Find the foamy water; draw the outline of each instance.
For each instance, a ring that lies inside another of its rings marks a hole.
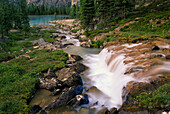
[[[107,49],[103,49],[99,55],[90,55],[85,57],[84,64],[89,67],[89,72],[87,76],[86,76],[89,80],[90,78],[90,86],[92,87],[96,87],[100,92],[96,94],[96,93],[87,92],[90,98],[90,103],[93,104],[97,102],[97,105],[93,106],[93,108],[95,108],[99,110],[103,107],[107,107],[109,110],[113,107],[120,108],[123,103],[122,99],[123,87],[125,87],[127,83],[128,82],[134,80],[132,77],[124,75],[125,71],[127,66],[123,64],[124,59],[124,55],[123,54],[119,55],[112,60],[108,62],[109,61],[112,55],[117,54],[115,53],[110,51],[109,53]],[[107,62],[108,63],[110,64],[108,66]]]

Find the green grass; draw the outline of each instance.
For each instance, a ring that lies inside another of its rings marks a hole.
[[[163,84],[165,85],[161,86],[156,90],[148,94],[144,92],[139,95],[136,96],[135,99],[138,100],[139,104],[139,106],[145,107],[149,107],[150,106],[156,108],[156,107],[160,107],[162,105],[166,105],[170,104],[170,95],[169,97],[170,89],[170,83],[166,83],[168,84]]]
[[[50,38],[51,33],[57,33],[57,31],[55,30],[46,30],[42,33],[35,33],[36,30],[40,30],[40,28],[38,27],[34,28],[31,29],[31,34],[24,35],[26,34],[22,33],[10,33],[8,37],[9,37],[9,39],[5,41],[3,42],[5,43],[0,43],[0,58],[0,62],[9,60],[15,57],[16,56],[24,54],[26,51],[31,50],[32,50],[32,46],[33,46],[31,42],[31,41],[41,39],[39,38],[43,38],[46,42],[50,42],[51,43],[55,41],[55,39],[54,38]],[[25,51],[19,51],[24,48],[25,48]],[[1,50],[2,47],[3,50]]]
[[[77,33],[79,30],[80,29],[76,29],[72,30],[73,33]]]
[[[93,39],[92,38],[101,33],[106,33],[110,31],[112,31],[116,28],[118,27],[116,26],[113,27],[108,29],[101,30],[97,30],[89,31],[88,30],[89,38]]]
[[[51,68],[56,71],[66,66],[65,65],[65,64],[68,59],[68,55],[64,52],[60,50],[55,51],[51,52],[50,50],[36,50],[32,48],[33,44],[29,41],[40,39],[38,38],[43,38],[47,41],[49,41],[49,35],[51,35],[51,31],[46,31],[42,33],[35,33],[33,32],[37,29],[35,28],[36,29],[32,30],[33,33],[26,35],[22,33],[10,33],[9,36],[9,40],[6,40],[4,43],[0,44],[1,48],[4,48],[1,50],[0,48],[0,87],[1,85],[0,92],[0,113],[12,113],[10,114],[17,113],[29,113],[29,107],[26,101],[30,98],[31,94],[35,89],[35,85],[39,83],[39,80],[36,74],[39,73],[47,72],[48,69]],[[29,58],[25,57],[15,58],[13,57],[23,54],[29,50],[33,51],[27,54],[31,57]],[[23,48],[25,48],[25,51],[19,51]],[[2,63],[2,61],[9,61],[6,63]]]

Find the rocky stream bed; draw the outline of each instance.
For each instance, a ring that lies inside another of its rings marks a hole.
[[[33,47],[39,50],[45,49],[49,49],[52,51],[59,50],[63,50],[69,54],[69,59],[67,62],[66,67],[60,70],[54,72],[53,70],[49,68],[48,72],[36,75],[40,78],[40,83],[37,92],[32,96],[32,100],[30,101],[30,105],[32,113],[48,114],[57,114],[61,113],[68,114],[76,113],[85,114],[89,113],[112,114],[120,113],[121,114],[144,114],[153,113],[157,114],[161,113],[165,111],[169,111],[169,105],[161,105],[157,107],[152,106],[148,107],[144,105],[142,106],[139,105],[139,100],[135,99],[137,95],[141,94],[142,92],[149,93],[157,89],[164,84],[169,82],[169,55],[170,49],[169,42],[160,40],[156,41],[151,41],[142,43],[138,43],[130,44],[113,42],[111,43],[115,45],[106,45],[104,51],[100,52],[99,57],[96,57],[99,50],[86,54],[79,53],[76,46],[84,49],[90,47],[89,40],[83,35],[78,35],[74,33],[70,32],[70,29],[62,29],[57,25],[56,30],[60,32],[53,33],[48,37],[53,38],[57,40],[52,43],[45,42],[44,39],[40,39],[33,42],[34,44],[38,43],[38,45]],[[91,73],[91,69],[96,70],[97,73],[101,71],[103,73],[99,74],[103,76],[108,76],[108,72],[113,78],[112,73],[118,74],[117,73],[123,67],[119,65],[122,64],[125,71],[120,72],[119,76],[126,81],[118,83],[120,86],[119,97],[121,101],[116,102],[117,104],[113,103],[115,101],[113,96],[115,96],[117,87],[111,87],[106,91],[104,89],[107,82],[112,84],[114,86],[115,81],[110,78],[106,81],[104,81],[106,77],[101,77],[98,75]],[[93,54],[91,58],[96,58],[100,60],[94,64],[100,65],[103,61],[107,68],[95,69],[92,68],[99,68],[93,65],[93,61],[88,54]],[[110,97],[108,102],[101,103],[101,98],[108,95]],[[104,95],[102,96],[103,92],[104,92],[113,91]],[[101,82],[94,82],[100,78]],[[101,84],[102,87],[98,86],[97,83]],[[113,105],[108,104],[112,101]],[[96,75],[92,78],[90,76],[92,75]],[[126,76],[131,78],[126,79],[125,80]],[[50,29],[50,26],[45,29]],[[98,100],[94,99],[93,97],[97,98]],[[43,30],[39,31],[43,33]],[[97,106],[100,105],[100,108]]]

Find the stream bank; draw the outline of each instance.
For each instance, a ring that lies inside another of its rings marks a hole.
[[[147,106],[145,107],[139,106],[139,101],[136,101],[136,96],[144,93],[145,95],[156,90],[161,86],[169,82],[169,69],[168,54],[165,53],[169,50],[169,44],[161,41],[158,42],[154,41],[150,42],[129,44],[125,43],[121,44],[117,43],[104,49],[99,55],[92,52],[82,53],[81,51],[87,49],[82,48],[82,50],[72,45],[76,44],[78,46],[75,40],[67,45],[67,42],[65,46],[61,46],[68,53],[80,55],[84,60],[84,64],[89,67],[90,70],[87,70],[81,75],[83,79],[84,84],[84,88],[89,97],[90,105],[83,106],[92,109],[85,112],[88,113],[128,113],[132,112],[133,113],[142,113],[157,112],[168,111],[168,106],[162,106],[162,108],[153,106],[149,108]],[[111,98],[115,93],[118,94],[119,100],[118,103],[108,103],[108,101],[114,101],[118,100],[118,99],[114,100],[115,97]],[[54,34],[50,37],[59,37],[61,40],[66,39],[71,39],[67,37],[60,37],[60,34]],[[98,99],[102,98],[106,95],[105,103]],[[110,84],[114,84],[118,82],[120,81],[114,89],[114,85],[111,86]],[[51,106],[55,106],[58,104],[53,103],[49,105]],[[62,73],[67,71],[66,69],[62,69]],[[119,91],[115,92],[115,91],[119,85]],[[126,101],[122,108],[121,106],[125,100]],[[58,110],[53,109],[53,113]],[[157,69],[158,72],[155,72],[154,69]],[[115,108],[119,108],[118,112]],[[63,32],[66,33],[72,34],[69,32]],[[87,53],[93,55],[86,55]],[[101,80],[103,85],[100,84]],[[104,89],[103,87],[109,87]],[[57,100],[53,101],[57,103]],[[49,109],[49,106],[47,106],[47,109]],[[110,98],[106,98],[109,96]],[[72,107],[70,110],[72,111]],[[81,111],[77,113],[81,113]],[[101,62],[101,69],[100,67]],[[115,77],[113,76],[118,75]],[[92,70],[94,71],[89,71]]]

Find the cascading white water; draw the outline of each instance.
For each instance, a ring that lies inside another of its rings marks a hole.
[[[85,81],[85,85],[87,85],[87,87],[92,86],[90,87],[95,87],[101,92],[87,92],[87,93],[89,96],[90,103],[91,105],[97,102],[97,105],[94,105],[93,108],[95,108],[99,110],[103,107],[107,107],[109,110],[113,107],[120,108],[122,104],[123,103],[122,98],[123,87],[126,86],[127,82],[131,81],[134,79],[132,77],[124,75],[125,71],[127,66],[123,64],[124,56],[125,55],[115,53],[112,51],[108,51],[107,49],[103,49],[99,55],[89,55],[84,58],[84,64],[89,67],[88,75],[86,77],[91,81]],[[113,58],[111,57],[115,55],[117,56]]]

